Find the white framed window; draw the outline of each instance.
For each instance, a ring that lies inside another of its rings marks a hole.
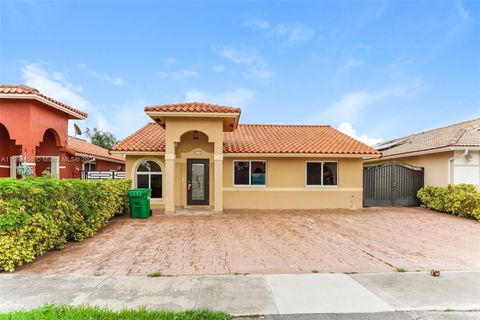
[[[162,184],[162,171],[160,165],[154,161],[146,160],[139,164],[136,170],[136,188],[146,188],[151,189],[151,199],[162,199],[163,189]]]
[[[94,162],[87,162],[85,163],[84,164],[84,170],[87,171],[96,171],[96,163]]]
[[[234,160],[233,163],[233,186],[251,186],[266,187],[266,161],[262,160]]]
[[[338,162],[334,161],[306,161],[306,186],[315,186],[338,187]]]

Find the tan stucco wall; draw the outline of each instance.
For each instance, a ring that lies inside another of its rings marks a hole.
[[[154,161],[159,164],[163,173],[165,169],[165,161],[163,155],[127,155],[126,158],[125,169],[126,179],[131,180],[132,182],[132,188],[136,188],[136,174],[135,176],[136,169],[140,163],[147,160]],[[151,209],[164,209],[164,199],[151,199]],[[165,192],[164,188],[165,184],[165,177],[164,173],[162,179],[163,197],[165,196]]]
[[[410,157],[398,158],[390,160],[382,160],[371,162],[366,163],[366,165],[377,164],[393,161],[419,167],[423,167],[425,170],[425,185],[438,186],[446,186],[448,183],[448,168],[449,164],[448,160],[453,157],[453,150],[448,152],[436,153],[429,154]]]
[[[329,208],[357,208],[362,207],[362,170],[363,164],[361,159],[347,158],[274,158],[251,157],[233,158],[225,157],[223,168],[223,195],[224,209],[306,209]],[[175,206],[186,206],[186,158],[210,158],[210,205],[213,206],[213,162],[212,154],[208,152],[212,146],[200,138],[200,143],[192,148],[187,142],[183,148],[179,148],[178,156],[175,167],[176,172],[175,187]],[[233,160],[255,160],[267,160],[267,187],[233,187]],[[306,161],[338,161],[338,187],[306,187],[305,183],[306,167]],[[164,156],[145,155],[139,156],[127,155],[126,162],[126,178],[132,180],[132,187],[136,186],[135,173],[136,168],[143,160],[155,160],[164,171]],[[164,200],[152,200],[152,209],[164,209]],[[167,178],[164,173],[163,180],[164,187]],[[194,151],[201,151],[200,155]],[[165,197],[165,186],[163,193]]]
[[[459,150],[455,152],[454,158],[451,164],[452,168],[452,183],[456,184],[463,183],[474,184],[480,191],[480,151],[470,150],[466,155],[465,150]]]
[[[209,204],[216,212],[221,212],[223,209],[221,178],[223,174],[222,161],[214,159],[223,157],[223,120],[220,118],[192,118],[184,117],[176,118],[166,118],[166,144],[165,153],[166,165],[165,176],[174,176],[174,181],[168,180],[165,186],[165,208],[166,212],[173,212],[175,207],[187,205],[186,180],[186,161],[188,158],[193,159],[210,159],[209,173],[210,177],[209,184]],[[198,130],[199,136],[198,140],[193,140],[193,132]],[[168,164],[174,162],[173,168]],[[171,196],[172,192],[174,195],[173,202]]]
[[[329,208],[357,208],[362,207],[363,162],[361,159],[349,158],[266,158],[259,157],[252,158],[236,158],[224,157],[224,209],[306,209]],[[266,187],[233,186],[233,160],[267,160],[266,179]],[[338,161],[338,187],[306,187],[306,161]]]
[[[165,208],[165,212],[173,212],[175,208],[187,205],[187,172],[186,167],[187,159],[208,159],[210,180],[209,205],[217,211],[225,209],[297,209],[338,208],[355,208],[362,207],[362,193],[363,161],[359,158],[277,157],[265,157],[259,156],[234,158],[223,154],[223,120],[219,118],[166,118],[166,146],[164,155],[127,155],[126,162],[126,175],[136,186],[135,171],[140,162],[146,160],[153,160],[159,163],[163,172],[163,200],[152,200],[152,209]],[[267,160],[267,187],[238,187],[232,185],[233,175],[233,160]],[[338,161],[338,186],[318,187],[306,187],[306,161]],[[193,139],[193,131],[199,131],[199,139]]]

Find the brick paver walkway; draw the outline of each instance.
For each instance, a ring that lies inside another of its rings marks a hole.
[[[480,223],[422,209],[408,208],[372,208],[359,210],[287,211],[262,211],[234,212],[211,216],[155,216],[147,220],[134,220],[124,217],[117,218],[94,237],[78,243],[71,243],[64,250],[52,252],[19,269],[19,273],[40,273],[102,275],[145,275],[157,271],[167,275],[253,273],[301,273],[316,270],[320,272],[392,272],[399,266],[410,271],[435,269],[446,270],[480,270]]]

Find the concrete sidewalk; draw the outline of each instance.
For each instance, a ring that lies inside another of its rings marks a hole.
[[[400,311],[442,310],[453,309],[458,311],[480,309],[480,272],[442,272],[441,276],[437,278],[423,273],[392,273],[370,274],[316,274],[225,276],[191,276],[150,278],[142,276],[114,276],[110,277],[0,274],[0,312],[24,308],[29,309],[49,303],[77,305],[86,304],[108,307],[114,309],[142,307],[178,310],[205,308],[225,311],[235,315],[317,314],[322,313],[374,313]]]

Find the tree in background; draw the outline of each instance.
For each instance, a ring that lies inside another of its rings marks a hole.
[[[89,138],[91,142],[92,143],[103,148],[107,149],[111,149],[117,142],[116,138],[115,137],[112,133],[108,132],[101,131],[96,128],[91,129],[87,128],[86,127],[85,133]]]

